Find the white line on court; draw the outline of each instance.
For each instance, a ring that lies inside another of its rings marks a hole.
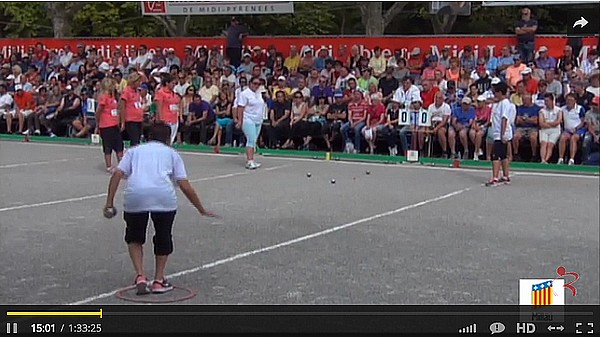
[[[77,161],[86,160],[90,158],[72,158],[70,159],[64,159],[45,161],[32,162],[20,163],[1,165],[0,164],[0,169],[14,168],[18,167],[29,166],[43,165],[48,164],[66,162]]]
[[[378,214],[324,230],[300,237],[274,245],[238,254],[200,266],[175,273],[167,276],[167,278],[174,278],[198,272],[198,271],[207,269],[231,262],[247,257],[270,251],[305,241],[335,232],[374,220],[403,212],[458,195],[473,189],[469,187],[433,198],[429,199],[393,210]],[[81,305],[112,296],[122,289],[115,290],[87,298],[68,305]]]
[[[38,203],[15,206],[12,207],[0,208],[0,212],[4,212],[23,209],[45,206],[65,203],[81,201],[98,198],[101,198],[107,196],[107,193],[103,193],[99,194],[85,196],[51,201]],[[241,172],[200,178],[191,180],[190,179],[190,183],[215,180],[228,178],[237,176],[246,175],[250,173],[250,171]],[[289,165],[283,165],[272,167],[271,166],[270,170],[275,170],[291,166]]]
[[[371,166],[405,169],[423,169],[447,171],[460,172],[467,172],[480,173],[487,171],[483,169],[453,168],[440,166],[431,166],[415,164],[399,164],[395,165],[391,164],[364,162],[334,161],[330,161],[330,163],[348,165]],[[599,175],[594,175],[559,173],[551,173],[537,172],[521,171],[515,172],[513,171],[515,175],[526,175],[537,176],[588,179],[599,179]],[[42,146],[64,147],[68,148],[91,149],[99,151],[98,147],[93,146],[66,144],[46,143],[23,143],[13,142],[16,144],[22,144]],[[315,163],[322,162],[309,158],[275,157],[276,156],[262,156],[265,158],[284,161],[311,162]],[[183,155],[217,157],[223,157],[223,154],[178,151]]]

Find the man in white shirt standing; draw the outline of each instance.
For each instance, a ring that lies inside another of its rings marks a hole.
[[[106,203],[103,210],[106,217],[110,218],[116,214],[114,207],[114,199],[121,180],[126,177],[127,181],[124,193],[124,219],[126,223],[126,230],[125,239],[136,274],[135,283],[137,295],[143,295],[150,293],[164,293],[172,290],[173,286],[165,279],[165,270],[168,257],[173,251],[172,229],[177,209],[176,184],[202,216],[217,217],[213,213],[205,209],[194,189],[188,181],[185,166],[179,154],[169,146],[171,129],[167,124],[157,123],[150,131],[149,142],[129,149],[110,179]],[[145,275],[143,267],[143,245],[146,239],[146,231],[149,218],[151,218],[155,228],[155,235],[153,239],[156,264],[154,281],[150,285]]]
[[[512,139],[513,133],[511,120],[513,114],[514,106],[507,97],[508,93],[508,87],[506,83],[502,82],[493,87],[496,103],[493,104],[491,117],[492,121],[492,129],[494,142],[493,147],[492,159],[493,163],[492,172],[492,177],[490,181],[486,183],[486,186],[495,186],[501,183],[510,184],[508,152],[508,145]],[[501,167],[503,172],[503,178],[499,177]]]

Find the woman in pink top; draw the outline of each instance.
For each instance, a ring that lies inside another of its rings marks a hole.
[[[122,131],[126,130],[129,137],[131,146],[139,145],[142,133],[142,127],[144,116],[144,108],[138,88],[140,87],[142,77],[139,73],[135,72],[129,75],[127,81],[127,85],[123,91],[119,102],[120,130]]]
[[[118,162],[123,156],[123,151],[124,147],[119,126],[119,113],[116,95],[116,84],[114,80],[110,78],[105,78],[101,83],[101,91],[98,99],[98,103],[96,113],[97,128],[96,133],[99,133],[102,139],[102,143],[105,160],[106,168],[108,172],[112,173],[112,151],[116,153]]]
[[[177,83],[177,79],[170,75],[165,75],[162,80],[161,87],[157,92],[155,96],[155,101],[157,106],[156,119],[157,121],[161,121],[170,126],[171,130],[171,145],[174,142],[176,137],[180,119],[182,118],[181,97],[174,92],[174,88]]]

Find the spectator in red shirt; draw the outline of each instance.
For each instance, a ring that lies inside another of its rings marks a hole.
[[[362,134],[365,139],[368,142],[370,155],[374,153],[376,137],[378,133],[384,130],[386,126],[385,124],[386,116],[386,109],[383,103],[382,104],[383,96],[381,93],[375,93],[371,95],[371,99],[372,103],[368,106],[367,113],[366,126],[362,130]]]
[[[366,125],[368,105],[363,98],[363,94],[359,91],[354,91],[353,94],[352,100],[348,105],[348,111],[349,117],[347,122],[343,124],[340,130],[343,136],[344,142],[346,145],[346,151],[355,153],[361,150],[361,131]],[[354,129],[354,138],[350,137],[350,130]],[[354,148],[352,148],[352,139],[354,142]]]
[[[423,102],[423,106],[425,107],[429,107],[430,105],[434,103],[435,98],[436,94],[440,91],[439,87],[435,86],[433,86],[433,82],[430,80],[426,80],[422,82],[423,89],[421,92],[421,98]]]
[[[528,67],[529,68],[527,68],[521,72],[522,78],[522,80],[525,86],[526,92],[527,92],[532,95],[536,94],[538,90],[538,81],[532,77],[532,69]]]
[[[31,93],[23,90],[23,86],[19,84],[15,85],[16,92],[14,97],[15,109],[14,115],[18,118],[18,133],[28,134],[30,133],[29,129],[33,127],[34,120],[29,118],[29,116],[35,116],[34,112],[35,108],[35,101]],[[28,122],[28,128],[24,133],[23,130],[24,126],[26,117]]]
[[[263,52],[261,47],[256,45],[253,49],[253,51],[252,62],[257,65],[260,66],[261,70],[266,66],[267,60],[267,55]]]

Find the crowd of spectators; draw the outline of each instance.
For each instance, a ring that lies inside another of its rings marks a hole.
[[[511,90],[510,100],[515,106],[514,129],[511,158],[518,161],[523,151],[530,153],[527,160],[570,164],[586,160],[590,153],[598,150],[600,131],[598,112],[600,89],[597,50],[590,50],[585,59],[578,59],[570,46],[565,44],[562,56],[554,59],[544,45],[533,51],[530,62],[524,62],[518,47],[505,46],[499,55],[492,55],[488,49],[483,49],[479,58],[475,57],[471,46],[465,46],[456,58],[446,47],[439,56],[415,47],[406,57],[398,50],[387,58],[378,46],[370,59],[360,54],[358,46],[340,47],[334,60],[327,49],[314,50],[291,47],[288,55],[271,46],[243,50],[239,65],[233,65],[229,56],[223,55],[219,47],[203,48],[195,55],[192,46],[186,46],[181,59],[173,48],[155,48],[152,52],[143,44],[129,50],[115,50],[109,59],[101,57],[94,48],[79,44],[76,49],[47,50],[39,44],[21,52],[14,48],[2,64],[0,74],[0,114],[2,118],[2,132],[55,136],[88,137],[97,131],[94,118],[102,80],[109,77],[115,81],[117,96],[126,88],[128,75],[139,74],[142,78],[138,88],[145,113],[144,125],[152,123],[156,107],[154,97],[165,75],[169,74],[178,81],[172,90],[181,97],[180,126],[175,142],[231,146],[242,146],[245,138],[236,128],[236,99],[252,77],[261,78],[260,92],[267,103],[264,113],[264,127],[259,140],[259,147],[294,149],[322,148],[336,151],[376,153],[399,155],[410,149],[424,151],[429,144],[435,144],[432,155],[481,160],[490,158],[490,141],[486,136],[493,99],[491,88],[494,83],[506,82]],[[422,113],[425,124],[418,122]]]

